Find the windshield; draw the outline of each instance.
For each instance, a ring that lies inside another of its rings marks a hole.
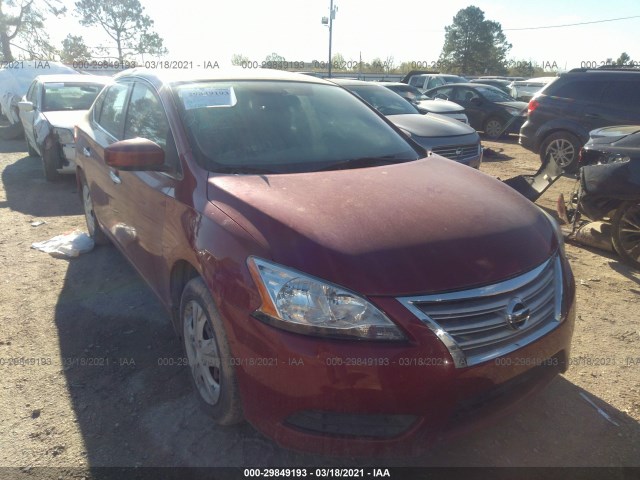
[[[418,110],[406,100],[399,95],[379,85],[345,85],[346,88],[359,96],[381,113],[385,115],[410,114],[419,114]]]
[[[467,83],[468,81],[466,78],[457,76],[444,76],[442,77],[444,81],[444,82],[448,84],[455,83]]]
[[[481,94],[488,100],[494,102],[516,101],[515,99],[499,89],[495,87],[480,87],[480,86],[475,89]]]
[[[197,157],[203,166],[211,171],[234,173],[290,173],[342,168],[362,167],[377,164],[415,160],[420,156],[402,136],[356,98],[338,86],[322,84],[282,81],[246,81],[214,82],[183,83],[174,88],[182,118]]]
[[[423,93],[417,88],[413,86],[409,85],[391,85],[386,87],[398,94],[405,98],[415,102],[417,101],[430,100],[431,98]]]
[[[103,84],[67,83],[44,83],[44,89],[43,106],[42,111],[82,110],[88,110],[97,96],[103,88]]]

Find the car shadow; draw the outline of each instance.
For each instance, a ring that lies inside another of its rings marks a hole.
[[[15,140],[0,140],[0,153],[13,153],[26,152],[26,145],[24,139],[17,139]]]
[[[88,465],[93,468],[108,466],[183,466],[202,467],[225,466],[363,466],[619,466],[640,465],[640,424],[630,416],[560,376],[547,389],[521,403],[505,417],[488,427],[436,446],[422,455],[409,457],[392,454],[375,458],[328,457],[285,450],[246,424],[230,427],[216,427],[200,408],[193,391],[183,352],[166,313],[151,291],[114,247],[104,246],[70,261],[62,290],[54,311],[64,374],[76,420],[84,442]],[[583,392],[608,414],[618,426],[610,422],[581,397]]]
[[[2,181],[6,194],[6,200],[0,202],[0,208],[8,208],[35,217],[48,217],[78,215],[83,213],[82,203],[77,199],[77,187],[74,175],[62,175],[59,182],[52,183],[46,181],[44,177],[41,158],[37,157],[31,157],[26,155],[4,168],[2,175]],[[75,196],[72,202],[67,199],[71,196]]]

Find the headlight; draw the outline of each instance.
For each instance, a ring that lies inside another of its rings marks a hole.
[[[73,144],[74,142],[73,132],[70,130],[62,128],[53,128],[53,130],[58,137],[60,143],[63,144]]]
[[[276,327],[296,332],[301,334],[365,340],[404,340],[405,337],[398,327],[371,303],[354,293],[335,285],[267,261],[250,256],[247,262],[262,299],[262,306],[253,314],[258,318]]]
[[[523,110],[507,108],[506,110],[510,115],[515,116],[519,115],[524,112],[521,111]]]
[[[560,251],[564,254],[564,236],[559,224],[555,219],[555,218],[542,208],[538,207],[540,210],[546,217],[550,223],[553,229],[557,239]]]

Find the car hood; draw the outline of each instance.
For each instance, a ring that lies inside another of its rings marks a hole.
[[[51,125],[53,127],[73,130],[74,126],[84,117],[89,110],[75,110],[71,111],[55,111],[43,112],[43,114]]]
[[[630,135],[632,135],[640,133],[640,126],[636,125],[624,125],[620,126],[613,126],[597,129],[590,132],[590,137],[589,144],[594,145],[611,144],[624,139]],[[634,146],[640,146],[640,135],[635,136]]]
[[[386,117],[397,126],[409,132],[413,135],[424,137],[445,137],[465,135],[476,132],[473,128],[466,124],[437,114],[422,115],[418,114],[404,114],[400,115],[393,115]]]
[[[418,102],[417,105],[419,107],[434,113],[463,113],[465,108],[451,101],[437,99],[433,99],[431,100],[423,100]]]
[[[437,156],[407,163],[359,169],[279,175],[210,175],[208,186],[209,200],[247,231],[270,256],[271,260],[343,286],[366,295],[403,295],[459,289],[497,282],[529,270],[543,262],[557,247],[554,233],[548,221],[537,207],[506,185],[475,170]]]

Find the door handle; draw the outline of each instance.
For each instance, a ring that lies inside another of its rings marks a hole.
[[[111,170],[109,174],[110,177],[112,181],[116,184],[121,184],[121,180],[119,176],[116,171]]]
[[[89,157],[91,156],[91,152],[89,148],[85,147],[83,147],[82,152],[84,156]]]

